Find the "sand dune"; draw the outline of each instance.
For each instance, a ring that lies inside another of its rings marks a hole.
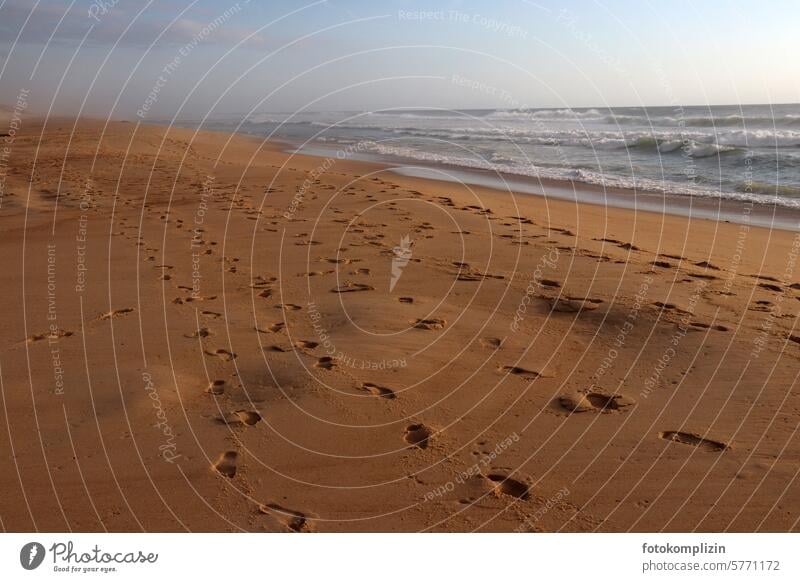
[[[797,374],[800,370],[798,238],[794,233],[570,203],[402,176],[378,165],[290,155],[250,138],[126,123],[64,120],[27,121],[15,139],[0,211],[3,307],[0,355],[3,415],[0,513],[5,530],[141,531],[797,531],[800,508]]]

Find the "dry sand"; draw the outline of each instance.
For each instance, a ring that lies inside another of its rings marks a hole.
[[[6,531],[44,530],[103,531],[795,531],[800,517],[800,413],[797,249],[795,233],[563,202],[400,176],[379,165],[287,155],[276,146],[244,137],[132,124],[50,119],[46,125],[28,119],[12,145],[0,212],[2,286],[0,518]]]

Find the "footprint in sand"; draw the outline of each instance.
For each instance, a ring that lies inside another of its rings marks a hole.
[[[695,434],[677,431],[667,431],[659,433],[659,437],[665,440],[695,447],[708,452],[723,452],[731,447],[724,443],[704,438]]]
[[[341,258],[325,258],[323,259],[319,259],[323,262],[334,264],[349,264],[359,262],[361,261],[361,259]]]
[[[205,391],[206,393],[214,395],[220,395],[224,393],[226,384],[226,380],[217,379],[219,380],[213,380],[208,386]]]
[[[414,298],[412,297],[399,297],[399,302],[403,303],[410,304],[414,303]]]
[[[278,322],[270,326],[265,329],[261,329],[255,326],[255,330],[261,333],[277,333],[281,331],[285,328],[285,322]]]
[[[237,468],[238,453],[235,451],[227,451],[222,453],[212,467],[215,471],[224,476],[232,479],[236,474]]]
[[[706,274],[692,273],[688,273],[688,276],[692,278],[704,280],[717,280],[720,278],[714,275]]]
[[[55,330],[39,334],[34,334],[28,337],[27,340],[30,343],[41,341],[47,339],[54,339],[68,337],[74,335],[74,332],[66,330],[60,328]]]
[[[632,244],[621,241],[616,239],[608,238],[594,238],[593,240],[602,242],[606,242],[614,244],[620,248],[627,250],[632,250],[637,251],[641,249]],[[554,230],[560,230],[559,228]]]
[[[594,310],[598,308],[602,302],[601,300],[585,298],[560,297],[554,299],[551,301],[552,311],[556,312],[571,313],[575,313]]]
[[[560,288],[561,287],[561,283],[557,281],[548,279],[541,279],[540,278],[539,283],[544,286],[556,288]]]
[[[505,279],[505,276],[488,273],[471,272],[469,273],[459,272],[458,276],[455,278],[459,281],[482,281],[486,279],[496,279],[501,280]]]
[[[280,309],[287,311],[297,311],[302,309],[303,308],[299,305],[289,303],[291,304],[279,304],[274,307]]]
[[[759,300],[754,302],[754,306],[748,308],[749,311],[761,312],[768,313],[772,313],[774,304],[770,301],[764,300]]]
[[[759,283],[758,286],[764,289],[780,293],[781,292],[783,291],[783,288],[777,285],[768,283]]]
[[[215,300],[217,297],[216,295],[210,296],[205,296],[193,295],[182,300],[187,303]]]
[[[276,345],[264,346],[264,351],[283,353],[293,352],[294,348],[290,346],[281,345],[275,344]]]
[[[768,276],[759,274],[757,275],[746,275],[760,280],[770,281],[776,283],[781,283],[780,279],[770,276]]]
[[[432,430],[423,424],[413,424],[406,427],[404,437],[405,442],[420,449],[426,449],[429,444],[429,440],[432,435]]]
[[[622,394],[606,394],[598,392],[590,392],[585,395],[587,399],[595,409],[602,411],[620,410],[636,404],[634,400]]]
[[[314,365],[318,368],[330,370],[336,367],[336,363],[334,359],[328,356],[325,356],[318,359],[318,360]]]
[[[319,343],[314,341],[308,340],[299,340],[294,343],[295,348],[308,349],[310,350],[318,347]]]
[[[599,392],[590,392],[585,394],[581,393],[567,394],[560,396],[558,400],[561,407],[575,413],[590,411],[609,412],[623,409],[631,406],[635,404],[634,400],[622,394],[606,394]]]
[[[552,374],[546,372],[531,370],[517,366],[502,366],[498,370],[507,374],[513,374],[529,380],[533,380],[539,378],[548,378],[552,377]]]
[[[561,407],[571,412],[578,413],[595,410],[595,408],[584,394],[579,393],[575,394],[566,394],[559,397],[558,402]]]
[[[486,475],[486,478],[493,483],[495,492],[499,494],[511,496],[523,500],[527,500],[530,495],[530,486],[522,481],[512,478],[503,472],[493,472]]]
[[[395,399],[396,395],[393,390],[370,382],[366,382],[358,389],[368,392],[374,396],[376,396],[388,399]]]
[[[489,349],[498,349],[502,346],[503,340],[499,338],[489,337],[483,337],[485,338],[480,338],[479,342],[482,347]]]
[[[713,325],[700,322],[691,322],[690,325],[695,328],[706,329],[710,329],[715,331],[726,332],[730,330],[722,325]]]
[[[188,334],[184,334],[184,337],[192,339],[196,338],[200,338],[207,337],[211,335],[211,333],[208,328],[203,327],[193,332]]]
[[[331,290],[331,292],[340,294],[343,293],[365,291],[369,291],[374,290],[374,287],[361,283],[357,283],[347,282],[343,284],[338,286]]]
[[[516,220],[520,223],[523,224],[527,224],[532,225],[536,223],[532,220],[528,218],[519,216],[513,216],[509,218],[512,218]]]
[[[253,278],[253,283],[251,286],[255,287],[260,285],[261,286],[265,286],[278,281],[278,278],[275,276],[270,276],[258,275]]]
[[[311,514],[285,508],[276,503],[267,503],[259,506],[259,511],[264,514],[275,516],[288,529],[293,532],[307,532],[312,530],[309,520],[315,517]]]
[[[659,253],[659,256],[661,256],[679,261],[682,262],[687,261],[689,260],[679,255],[670,254],[664,253]]]
[[[205,311],[201,311],[201,315],[208,316],[216,319],[217,318],[221,317],[222,315],[221,313],[207,310],[203,310]]]
[[[113,310],[104,314],[99,317],[100,320],[105,320],[115,318],[127,314],[131,313],[136,310],[133,308],[124,308],[117,310]]]
[[[237,354],[221,348],[213,351],[205,351],[205,354],[217,357],[227,362],[236,359]]]
[[[438,330],[443,329],[446,325],[446,320],[439,318],[431,318],[429,319],[418,319],[413,322],[413,327],[418,329],[431,330]]]
[[[229,425],[237,425],[254,426],[263,419],[260,414],[254,411],[244,410],[238,410],[219,418],[219,422]]]

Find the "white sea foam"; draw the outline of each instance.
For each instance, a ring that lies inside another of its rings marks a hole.
[[[415,160],[430,163],[493,171],[500,174],[517,175],[541,179],[574,181],[611,188],[636,189],[644,191],[674,195],[695,196],[707,198],[719,198],[764,204],[774,204],[788,208],[800,209],[800,199],[768,194],[767,188],[762,188],[760,192],[736,192],[679,183],[667,180],[656,180],[645,177],[625,177],[582,169],[540,167],[533,164],[525,165],[504,163],[476,158],[454,156],[420,151],[410,148],[372,143],[370,149],[376,154],[402,160]]]
[[[254,114],[249,117],[246,131],[282,136],[283,131],[291,140],[310,140],[328,144],[346,144],[367,141],[382,144],[371,149],[372,153],[501,171],[505,173],[584,181],[588,183],[689,195],[722,197],[769,202],[777,201],[784,206],[797,207],[800,196],[800,105],[783,106],[619,108],[486,109],[474,110],[415,109],[363,112],[303,112],[296,114]],[[747,189],[745,182],[759,183],[759,187]]]

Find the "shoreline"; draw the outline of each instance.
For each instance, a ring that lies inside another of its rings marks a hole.
[[[648,190],[636,190],[613,186],[606,187],[586,182],[533,177],[442,163],[395,159],[360,153],[338,156],[345,148],[335,148],[278,138],[268,138],[257,134],[240,131],[234,132],[223,129],[199,129],[193,124],[174,124],[170,127],[238,136],[273,145],[287,154],[317,158],[333,158],[339,161],[353,161],[379,165],[401,175],[440,182],[459,183],[486,188],[499,193],[517,192],[552,200],[681,217],[691,220],[707,220],[712,222],[729,223],[751,227],[796,232],[800,231],[800,210],[765,202],[738,200],[721,196],[717,198],[664,193]],[[150,125],[161,126],[167,125],[150,121]]]
[[[585,182],[532,177],[441,163],[384,159],[379,156],[349,156],[353,160],[382,164],[402,175],[439,181],[454,182],[486,187],[500,192],[511,191],[564,201],[655,213],[663,213],[688,218],[740,224],[761,228],[800,231],[800,210],[764,202],[737,200],[721,197],[717,198],[661,193],[648,190],[636,190],[617,187],[606,187]],[[281,140],[267,140],[284,145],[286,153],[319,157],[329,157],[342,150],[315,145],[308,147]],[[249,137],[260,138],[244,133]]]

